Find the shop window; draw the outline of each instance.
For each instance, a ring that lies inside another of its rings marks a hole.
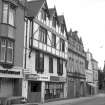
[[[40,52],[41,51],[36,51],[36,68],[37,72],[42,73],[44,72],[44,53]]]
[[[14,48],[14,42],[8,39],[5,39],[1,38],[0,41],[0,62],[6,63],[13,64]]]
[[[41,27],[40,26],[39,33],[40,33],[39,36],[39,40],[44,43],[47,44],[47,30]]]
[[[56,48],[56,35],[54,34],[52,34],[52,47]]]
[[[49,73],[53,73],[53,57],[51,56],[49,56]]]
[[[62,83],[54,83],[50,82],[52,83],[48,82],[45,84],[45,97],[46,101],[48,99],[61,98],[63,98],[64,94],[63,95],[64,91],[64,84]]]
[[[16,7],[12,4],[7,2],[3,2],[3,11],[2,22],[13,26],[15,25],[15,15],[16,9],[15,11]]]
[[[31,92],[41,92],[41,83],[39,82],[31,82]]]

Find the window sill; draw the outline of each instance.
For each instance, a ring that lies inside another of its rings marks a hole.
[[[14,64],[12,63],[0,62],[0,65],[5,68],[12,68]]]
[[[6,23],[0,23],[6,25],[7,25],[15,29],[16,29],[16,27],[10,24]]]

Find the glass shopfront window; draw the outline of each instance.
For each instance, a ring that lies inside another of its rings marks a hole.
[[[64,85],[65,84],[61,83],[47,82],[45,85],[45,97],[46,101],[48,99],[60,98],[63,98],[64,94]]]

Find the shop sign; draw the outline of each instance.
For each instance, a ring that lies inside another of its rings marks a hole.
[[[44,81],[49,81],[49,77],[47,76],[42,76],[35,74],[29,74],[28,76],[28,74],[24,77],[27,77],[25,78],[31,80]]]
[[[62,77],[52,76],[50,76],[50,81],[59,82],[66,82],[66,78]]]

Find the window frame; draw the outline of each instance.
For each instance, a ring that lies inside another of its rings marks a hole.
[[[56,48],[56,35],[52,33],[52,41],[51,46],[55,48]]]
[[[55,29],[57,25],[56,17],[54,15],[52,21],[52,25]]]
[[[59,76],[63,75],[63,59],[58,58],[57,61],[57,71],[58,75],[61,75]]]
[[[65,43],[64,39],[60,39],[60,50],[63,52],[65,52]]]
[[[44,28],[40,26],[39,31],[39,41],[45,44],[47,44],[47,29]]]
[[[38,74],[39,73],[43,73],[44,71],[44,53],[40,51],[36,51],[35,62],[35,68]],[[41,53],[43,57],[42,58],[41,60],[40,55]]]
[[[49,58],[49,73],[53,73],[53,56],[50,55]]]
[[[64,25],[65,24],[61,24],[61,31],[64,35],[64,29],[65,31]]]
[[[12,3],[8,1],[3,1],[2,6],[2,16],[1,21],[3,24],[7,24],[14,27],[17,26],[15,24],[16,12],[16,5],[15,5]],[[11,6],[13,11],[14,9],[14,15],[13,24],[10,24],[9,19],[10,8]],[[4,11],[4,5],[7,4],[8,5],[7,14],[6,20],[7,19],[5,23],[3,19],[4,19],[4,14],[5,16]]]
[[[13,65],[14,63],[14,40],[13,39],[5,38],[0,38],[0,63],[2,64],[6,64]],[[13,44],[12,51],[12,60],[10,61],[7,60],[7,54],[8,56],[7,47],[9,42],[11,42]],[[5,60],[3,62],[1,59],[1,45],[2,47],[1,42],[3,40],[7,41],[6,42],[5,53]]]

